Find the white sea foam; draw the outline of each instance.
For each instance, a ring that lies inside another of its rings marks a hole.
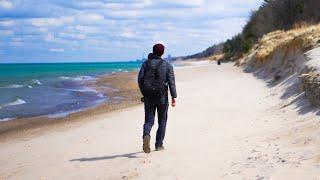
[[[98,91],[92,88],[86,87],[84,87],[78,91],[83,92],[91,92],[98,93]]]
[[[71,77],[65,76],[61,76],[60,79],[65,80],[80,81],[97,80],[95,79],[97,78],[90,76],[81,76]]]
[[[72,78],[70,77],[62,76],[58,77],[63,80],[68,80]]]
[[[32,79],[31,81],[33,84],[42,85],[42,84],[39,80],[35,79]]]
[[[14,101],[6,104],[6,106],[12,106],[24,104],[27,102],[22,99],[18,98]]]
[[[0,122],[9,121],[15,119],[13,118],[2,118],[4,119],[0,119]]]
[[[124,100],[125,98],[120,96],[116,96],[112,98],[115,100]]]
[[[17,84],[11,84],[13,85],[3,86],[5,87],[0,87],[1,88],[9,88],[7,89],[16,88],[21,88],[25,86]]]
[[[100,93],[98,93],[98,97],[103,98],[107,97],[103,94],[101,93]]]
[[[74,89],[64,88],[64,90],[70,91],[81,92],[85,93],[86,92],[91,92],[98,93],[98,91],[92,88],[87,87],[83,87],[80,89]]]
[[[76,77],[77,79],[78,80],[82,80],[80,81],[85,80],[96,80],[96,78],[91,76],[80,76]]]
[[[35,79],[33,79],[30,81],[32,82],[24,85],[18,84],[13,84],[1,87],[0,88],[7,89],[11,89],[22,88],[26,87],[29,88],[33,88],[32,84],[33,85],[42,85],[42,84],[39,80]]]
[[[21,105],[26,103],[27,102],[22,99],[18,98],[16,100],[11,102],[0,105],[0,109],[10,106],[12,106]]]

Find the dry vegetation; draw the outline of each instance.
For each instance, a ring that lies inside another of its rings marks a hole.
[[[320,24],[318,25],[308,26],[304,26],[290,30],[286,31],[278,31],[272,32],[264,36],[263,37],[254,48],[256,50],[256,60],[260,61],[264,61],[273,56],[274,52],[279,49],[286,50],[289,48],[298,48],[303,50],[304,51],[310,49],[310,48],[315,46],[320,40]]]
[[[208,57],[209,60],[214,61],[223,60],[224,58],[224,54],[222,53],[217,53],[219,54],[215,54],[212,56]]]
[[[281,30],[287,30],[294,29],[297,23],[301,24],[304,23],[312,24],[316,24],[320,22],[320,1],[318,0],[263,0],[261,5],[258,10],[252,12],[251,16],[246,24],[243,29],[241,33],[228,40],[224,44],[223,51],[225,54],[226,59],[236,60],[242,57],[252,49],[259,41],[265,35],[271,32],[276,32],[271,34],[270,38],[282,38],[282,36],[291,38],[296,36],[296,33],[299,34],[302,32],[294,31],[288,31],[293,33],[293,35],[282,35],[283,31]],[[288,41],[295,42],[290,40]]]

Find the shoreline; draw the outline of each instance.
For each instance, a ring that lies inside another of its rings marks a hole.
[[[0,143],[25,138],[25,139],[46,133],[52,129],[63,129],[67,126],[69,128],[78,126],[90,120],[87,119],[99,119],[99,117],[111,112],[120,111],[141,104],[140,98],[142,96],[138,87],[137,82],[138,70],[131,71],[126,71],[109,74],[109,73],[100,76],[94,81],[88,81],[85,85],[88,87],[93,89],[107,97],[103,102],[93,106],[71,112],[64,112],[67,114],[60,116],[59,113],[40,116],[14,119],[6,121],[0,121]],[[193,60],[189,61],[177,61],[172,64],[176,65],[175,69],[178,70],[208,66],[208,64],[212,65],[216,63],[209,60],[200,60],[196,61]]]
[[[38,116],[34,117],[26,118],[15,119],[7,121],[0,121],[0,142],[3,142],[14,139],[25,138],[32,136],[41,134],[49,130],[52,126],[56,126],[53,129],[66,126],[75,126],[80,123],[84,123],[93,116],[98,116],[108,112],[115,111],[131,107],[139,104],[141,95],[136,82],[137,71],[131,71],[129,72],[121,72],[113,74],[106,74],[101,76],[94,82],[88,82],[87,86],[96,90],[106,96],[108,96],[106,100],[100,104],[80,110],[76,110],[65,116],[61,117],[55,114],[51,115]]]
[[[71,127],[78,126],[92,118],[93,119],[100,119],[95,116],[101,116],[108,113],[132,107],[141,104],[140,98],[142,96],[138,87],[137,82],[138,70],[134,70],[130,71],[126,71],[113,73],[107,73],[96,78],[96,81],[88,81],[85,85],[90,88],[105,96],[106,98],[103,102],[93,106],[68,112],[57,113],[40,116],[21,118],[4,121],[0,121],[0,143],[23,138],[33,137],[45,133],[51,129],[61,128],[62,129],[66,126]],[[216,63],[205,59],[196,61],[192,60],[184,61],[177,61],[172,64],[176,66],[175,69],[178,70],[207,66],[208,64],[212,65]]]

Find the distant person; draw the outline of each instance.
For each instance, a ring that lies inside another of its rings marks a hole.
[[[153,53],[149,53],[148,60],[143,63],[139,72],[138,81],[139,86],[140,90],[143,95],[142,101],[144,102],[145,116],[145,120],[143,130],[143,150],[146,154],[151,152],[150,145],[150,141],[151,137],[150,134],[153,124],[154,126],[155,115],[156,109],[158,116],[158,125],[159,125],[156,136],[155,150],[158,151],[164,150],[163,141],[165,136],[167,120],[167,116],[169,104],[168,95],[168,88],[170,89],[170,93],[172,98],[172,107],[175,107],[175,98],[177,97],[175,81],[175,77],[173,67],[170,63],[162,59],[161,57],[164,53],[165,47],[161,44],[157,44],[153,46]]]
[[[219,65],[221,65],[221,60],[218,60],[217,63]]]

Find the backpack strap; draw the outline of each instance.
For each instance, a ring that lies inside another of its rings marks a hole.
[[[146,62],[146,67],[148,70],[151,66],[151,59],[148,59]]]

